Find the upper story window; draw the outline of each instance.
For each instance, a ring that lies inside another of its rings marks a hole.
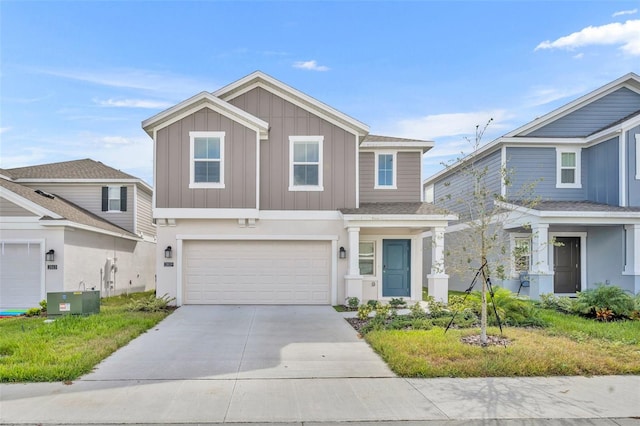
[[[189,133],[190,137],[190,188],[224,188],[224,144],[225,132],[213,131],[193,131]]]
[[[581,152],[580,148],[557,148],[557,167],[556,174],[557,178],[556,185],[557,188],[581,188]]]
[[[385,153],[376,153],[375,158],[375,188],[396,189],[396,152],[387,152]]]
[[[422,201],[429,203],[434,203],[434,184],[432,184],[425,187],[424,192],[424,200]]]
[[[290,152],[289,191],[323,191],[323,136],[290,136]]]
[[[127,211],[127,186],[106,186],[102,188],[102,206],[101,210],[110,212],[121,211]]]

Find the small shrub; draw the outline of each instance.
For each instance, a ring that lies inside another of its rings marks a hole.
[[[175,308],[169,304],[174,301],[175,301],[175,297],[171,298],[166,294],[161,297],[156,297],[153,295],[130,302],[127,308],[130,311],[153,312],[168,311]]]
[[[390,315],[391,307],[388,305],[378,304],[376,308],[375,307],[376,317],[386,318]]]
[[[368,300],[367,303],[367,305],[371,306],[372,310],[376,309],[379,303],[379,301],[375,300]]]
[[[403,308],[407,306],[407,302],[402,298],[391,298],[390,302],[389,300],[389,305],[393,308],[398,309]]]
[[[413,318],[422,318],[426,317],[426,312],[420,303],[421,302],[416,302],[415,304],[410,307],[410,316]]]
[[[40,316],[42,311],[41,312],[41,308],[35,307],[31,308],[30,308],[23,314],[28,317],[33,317]]]
[[[552,309],[564,313],[575,313],[575,299],[569,298],[571,297],[561,296],[559,297],[551,293],[546,294],[542,294],[538,303],[541,308]]]
[[[347,302],[347,306],[352,309],[356,309],[358,306],[360,302],[359,298],[357,297],[348,297],[346,301]]]
[[[373,311],[373,307],[369,304],[363,304],[358,307],[357,316],[358,319],[362,320],[366,320],[371,312]]]
[[[433,328],[433,323],[430,319],[424,318],[412,318],[408,316],[400,316],[390,321],[386,326],[387,329],[402,330],[429,330]]]
[[[436,301],[433,296],[428,296],[426,300],[428,307],[428,312],[430,317],[435,318],[442,316],[447,314],[446,307],[444,303]]]
[[[48,300],[44,299],[40,301],[39,304],[42,312],[45,313],[47,312],[47,301]]]
[[[587,317],[598,318],[598,312],[601,312],[601,317],[607,310],[612,312],[606,315],[608,320],[612,319],[629,318],[634,310],[634,299],[618,286],[605,286],[599,283],[598,287],[578,293],[575,305],[576,312]]]
[[[517,326],[543,326],[547,324],[540,318],[539,312],[530,302],[520,299],[513,293],[506,289],[498,287],[494,287],[493,303],[502,323],[506,325]],[[469,295],[469,299],[473,300],[473,311],[480,316],[481,296],[479,292],[474,292]],[[493,311],[492,300],[489,294],[487,294],[488,324],[497,325],[497,320]]]

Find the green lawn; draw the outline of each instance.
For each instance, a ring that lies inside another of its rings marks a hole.
[[[95,365],[119,348],[155,325],[169,314],[165,312],[130,312],[126,307],[133,300],[149,297],[150,293],[140,293],[125,297],[115,297],[102,300],[101,313],[88,316],[63,316],[48,324],[44,323],[45,318],[39,317],[30,318],[22,317],[0,319],[0,382],[32,382],[73,380],[91,371]]]
[[[541,310],[541,316],[550,325],[545,328],[528,328],[506,327],[503,335],[512,341],[508,346],[491,346],[484,348],[460,342],[463,336],[480,333],[478,329],[451,329],[445,335],[443,327],[435,327],[430,330],[383,330],[373,331],[365,335],[365,339],[382,357],[396,374],[405,377],[492,377],[525,376],[640,374],[640,321],[624,321],[604,323],[571,315],[567,315],[548,310]],[[499,335],[498,328],[490,328],[489,334]]]

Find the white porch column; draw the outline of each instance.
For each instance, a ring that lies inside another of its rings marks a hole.
[[[541,294],[554,293],[553,272],[549,270],[549,258],[551,245],[549,239],[548,230],[549,224],[536,224],[532,226],[532,241],[531,254],[532,264],[530,274],[530,295],[531,299],[538,300]]]
[[[363,298],[362,278],[359,267],[359,237],[360,227],[349,227],[347,228],[349,239],[349,248],[348,255],[349,265],[347,275],[345,276],[346,290],[346,297],[357,297],[361,303]]]
[[[436,301],[447,303],[448,301],[448,280],[449,276],[445,274],[444,259],[444,241],[445,227],[434,227],[432,234],[432,264],[431,273],[427,277],[429,295],[434,297]]]

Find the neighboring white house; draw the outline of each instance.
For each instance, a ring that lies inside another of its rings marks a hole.
[[[22,309],[37,306],[39,301],[45,299],[47,292],[96,289],[107,295],[155,288],[155,227],[151,218],[152,188],[140,179],[89,159],[80,160],[4,170],[0,170],[0,309],[13,308]]]

